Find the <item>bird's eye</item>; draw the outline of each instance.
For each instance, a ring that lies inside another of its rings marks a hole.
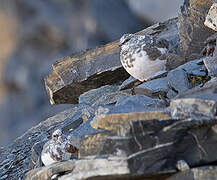
[[[127,39],[123,42],[123,44],[129,41],[131,39],[129,38]]]
[[[57,137],[57,135],[53,135],[53,137]]]

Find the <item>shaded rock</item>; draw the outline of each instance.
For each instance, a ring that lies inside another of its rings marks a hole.
[[[217,31],[217,19],[216,15],[217,7],[217,3],[213,3],[213,4],[210,9],[206,17],[206,19],[204,23],[205,25],[215,31]]]
[[[183,56],[188,60],[192,54],[197,53],[195,54],[199,54],[203,48],[203,43],[206,39],[208,37],[213,34],[213,31],[205,26],[204,24],[205,18],[212,4],[212,0],[202,1],[204,0],[186,0],[181,8],[181,11],[179,15],[179,30],[181,47],[180,48],[181,55]]]
[[[120,98],[131,94],[131,91],[126,91],[126,90],[124,91],[120,91],[105,95],[106,96],[103,96],[96,101],[93,105],[94,106],[106,105],[111,104],[115,104]]]
[[[26,174],[26,179],[29,180],[51,179],[52,176],[56,175],[63,174],[61,178],[58,179],[83,179],[85,178],[98,176],[115,175],[117,176],[122,175],[129,174],[130,171],[127,166],[127,159],[123,157],[116,157],[104,158],[90,157],[88,158],[75,161],[71,160],[64,162],[62,162],[42,168],[35,169],[31,171]],[[68,173],[65,176],[64,173]]]
[[[203,60],[204,63],[207,69],[210,76],[216,76],[217,74],[217,64],[216,60],[217,56],[213,56],[215,57],[209,57]]]
[[[178,94],[177,92],[172,90],[173,89],[170,89],[167,94],[167,96],[166,94],[167,98],[171,99],[175,98]]]
[[[115,126],[114,125],[114,124],[123,123],[128,123],[139,120],[146,120],[157,119],[164,120],[171,119],[171,118],[170,114],[163,111],[154,111],[152,112],[147,112],[129,113],[110,114],[108,114],[100,115],[94,118],[94,121],[92,121],[91,126],[97,129],[103,129],[113,131],[117,131],[118,127],[119,128],[121,127]]]
[[[101,88],[91,90],[83,94],[79,97],[79,104],[83,104],[92,105],[101,97],[111,93],[116,92],[118,91],[118,87],[117,86],[113,86],[105,85],[107,86],[99,87]]]
[[[147,96],[141,95],[135,95],[133,96],[124,96],[120,98],[117,102],[115,106],[110,109],[109,113],[117,113],[138,112],[151,111],[162,109],[166,107],[166,104],[159,99],[154,99]]]
[[[136,94],[141,93],[145,94],[146,96],[155,97],[159,98],[159,94],[165,94],[167,93],[169,89],[168,84],[168,79],[166,76],[165,78],[161,78],[152,80],[144,83],[136,87],[134,90]]]
[[[166,64],[166,70],[168,71],[174,69],[178,67],[186,62],[185,58],[181,57],[182,56],[175,54],[170,53],[166,54],[166,61],[167,59]]]
[[[172,111],[171,113],[173,118],[187,118],[189,117],[197,119],[206,118],[204,117],[214,118],[216,114],[216,101],[208,100],[197,99],[191,98],[186,98],[184,99],[175,99],[171,101],[170,106],[170,107]]]
[[[131,76],[123,82],[119,87],[120,90],[130,89],[130,88],[134,87],[135,84],[139,82],[139,80],[135,79],[135,78]]]
[[[86,104],[94,107],[95,106],[103,105],[112,104],[116,103],[119,98],[123,96],[128,95],[131,93],[129,92],[124,91],[120,92],[119,89],[119,87],[117,86],[112,86],[106,85],[108,86],[99,87],[101,88],[91,90],[83,94],[79,97],[79,104]]]
[[[170,87],[179,93],[183,92],[191,88],[192,87],[188,80],[188,78],[187,74],[184,70],[180,69],[177,69],[170,71],[167,76],[169,85]]]
[[[208,180],[212,180],[217,178],[217,167],[215,166],[204,166],[202,167],[193,168],[191,169],[186,171],[180,172],[168,178],[167,180],[184,180],[182,179],[189,180],[200,180],[204,179]]]
[[[206,100],[210,100],[217,101],[217,95],[216,91],[217,92],[216,88],[217,82],[216,78],[214,78],[212,79],[206,83],[205,83],[203,87],[197,86],[191,89],[176,96],[177,99],[182,98],[194,98]]]
[[[203,65],[203,59],[205,58],[201,58],[199,59],[193,60],[186,63],[178,67],[177,69],[181,69],[185,71],[189,74],[193,73],[195,71],[202,69]]]

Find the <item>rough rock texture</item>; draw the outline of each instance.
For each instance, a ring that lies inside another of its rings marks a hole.
[[[204,47],[204,43],[203,43],[206,39],[208,37],[214,32],[210,29],[204,25],[204,22],[207,14],[212,4],[212,0],[205,0],[207,1],[201,0],[184,0],[184,4],[181,8],[181,12],[179,15],[179,24],[180,44],[180,51],[183,57],[184,56],[188,61],[188,59],[192,59],[191,56],[195,53],[199,54],[203,48]]]
[[[206,19],[204,23],[205,25],[215,31],[217,31],[217,19],[216,15],[217,7],[217,3],[214,3],[211,7],[206,17]]]

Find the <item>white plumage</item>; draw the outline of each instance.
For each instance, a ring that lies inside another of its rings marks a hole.
[[[164,55],[168,50],[169,42],[164,39],[157,41],[155,39],[150,36],[146,36],[130,34],[125,34],[120,40],[120,50],[121,48],[120,55],[121,63],[128,73],[135,78],[141,81],[147,80],[154,74],[160,71],[165,70],[166,60],[162,59],[162,55]]]
[[[54,131],[54,132],[52,135],[52,139],[47,142],[43,147],[43,149],[41,155],[41,159],[44,165],[47,166],[51,164],[55,163],[59,161],[68,160],[71,158],[72,154],[76,154],[78,151],[78,149],[74,146],[71,144],[70,140],[66,138],[62,131],[58,129],[59,130]]]

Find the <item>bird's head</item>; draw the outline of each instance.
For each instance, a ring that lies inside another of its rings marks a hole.
[[[127,44],[127,42],[128,42],[136,35],[132,34],[125,34],[121,37],[119,46],[121,47],[123,45]]]
[[[54,131],[52,135],[52,140],[57,141],[62,135],[62,131],[59,129],[58,129]]]

